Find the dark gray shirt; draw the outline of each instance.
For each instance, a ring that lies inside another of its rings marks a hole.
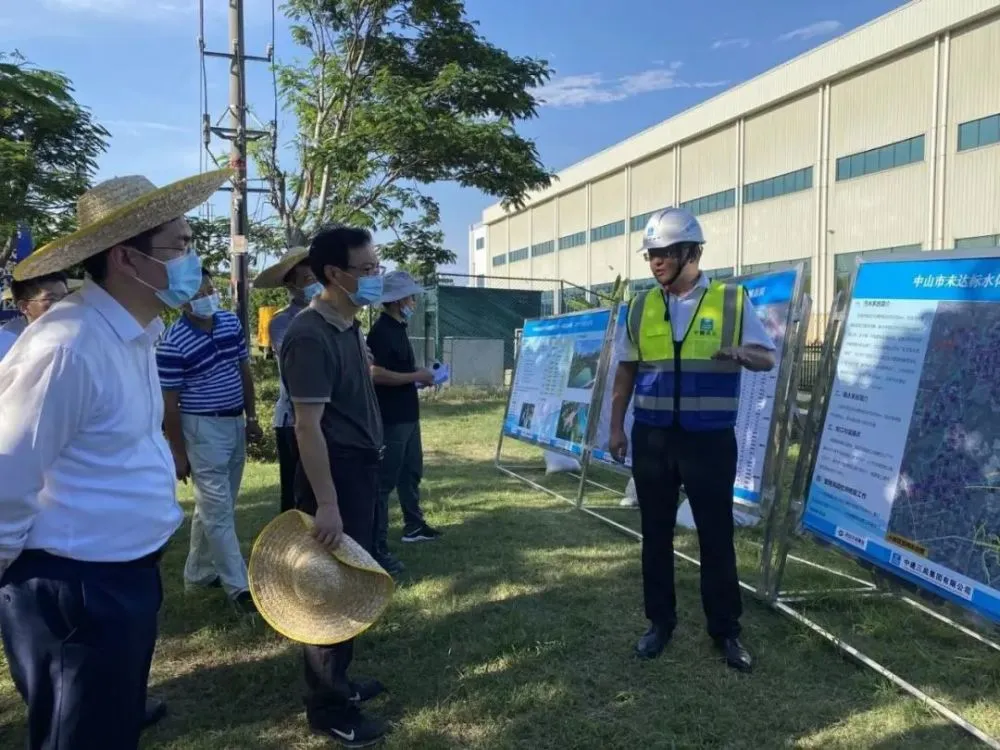
[[[294,318],[286,331],[281,348],[280,373],[292,403],[325,403],[321,425],[329,450],[380,450],[383,442],[383,429],[364,341],[356,320],[347,320],[318,297],[313,299],[308,308]]]

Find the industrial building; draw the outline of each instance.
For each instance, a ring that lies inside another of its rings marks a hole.
[[[559,286],[542,279],[559,279],[597,292],[608,289],[618,274],[641,289],[650,274],[637,250],[648,215],[664,206],[683,206],[697,215],[707,236],[701,267],[717,278],[804,262],[814,303],[814,336],[820,331],[836,290],[844,287],[859,254],[1000,245],[1000,0],[914,0],[875,20],[561,171],[549,188],[531,195],[521,211],[507,213],[499,204],[488,207],[470,231],[469,266],[478,286],[542,290],[546,310],[560,310]]]

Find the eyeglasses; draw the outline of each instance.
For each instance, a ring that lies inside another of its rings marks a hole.
[[[47,294],[36,297],[26,300],[27,303],[36,302],[44,304],[52,305],[62,300],[67,295],[63,294]]]
[[[360,271],[363,276],[383,276],[386,271],[385,266],[379,265],[366,264],[361,266],[349,265],[346,268]]]
[[[656,249],[644,252],[643,254],[643,258],[646,262],[650,262],[653,259],[680,259],[683,253],[682,248],[669,247],[668,248]]]

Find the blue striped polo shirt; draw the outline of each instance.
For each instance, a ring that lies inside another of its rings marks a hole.
[[[249,360],[249,353],[241,324],[237,316],[228,310],[215,313],[211,332],[206,332],[196,327],[184,315],[166,331],[157,349],[157,365],[162,389],[180,391],[180,409],[182,413],[198,415],[243,410],[244,400],[240,364]]]

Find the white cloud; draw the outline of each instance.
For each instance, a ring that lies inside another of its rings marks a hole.
[[[807,26],[790,31],[778,37],[778,41],[803,40],[807,40],[820,36],[824,36],[832,34],[839,30],[842,26],[842,22],[835,20],[827,20],[814,23]]]
[[[543,106],[558,107],[575,107],[619,101],[642,94],[679,88],[712,88],[726,85],[727,81],[703,81],[691,82],[680,79],[677,75],[682,63],[673,61],[668,67],[650,69],[609,80],[599,73],[558,77],[533,92]]]
[[[724,38],[714,41],[711,46],[711,49],[716,50],[731,47],[737,47],[741,49],[745,49],[749,47],[751,43],[749,39],[740,37],[741,38]]]

